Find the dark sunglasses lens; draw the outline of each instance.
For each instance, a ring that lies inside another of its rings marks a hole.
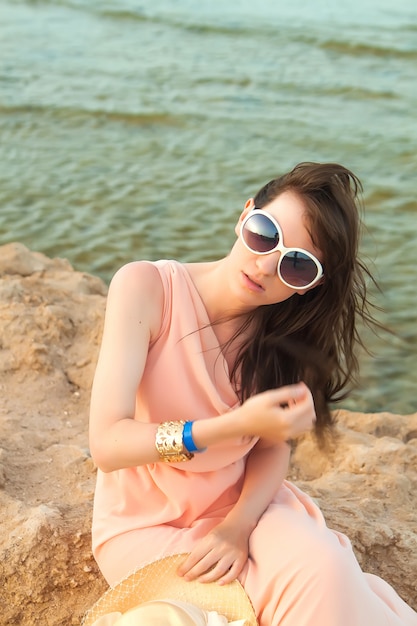
[[[260,253],[269,252],[275,248],[279,241],[279,234],[274,224],[266,215],[257,214],[250,217],[245,224],[242,231],[242,235],[246,244],[252,251]]]
[[[308,255],[298,251],[288,251],[282,258],[280,266],[281,277],[290,285],[301,288],[312,283],[317,276],[318,272],[318,268],[312,259]]]

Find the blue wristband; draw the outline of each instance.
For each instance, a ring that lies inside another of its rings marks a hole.
[[[183,445],[188,452],[205,452],[206,448],[199,449],[195,444],[192,435],[192,429],[193,421],[186,421],[184,425],[182,436],[183,441]]]

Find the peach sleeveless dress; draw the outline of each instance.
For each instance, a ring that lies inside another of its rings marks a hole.
[[[239,578],[253,604],[261,626],[417,626],[417,614],[403,602],[393,589],[380,578],[362,572],[353,554],[349,540],[343,535],[327,528],[321,512],[311,499],[291,483],[284,481],[250,537],[250,557]],[[138,568],[163,556],[190,551],[195,542],[222,520],[238,498],[244,474],[246,456],[257,441],[252,438],[241,438],[214,446],[185,463],[172,464],[158,463],[106,473],[98,471],[93,514],[93,552],[101,571],[111,586]],[[185,267],[174,261],[157,261],[157,266],[164,286],[165,304],[160,333],[150,347],[144,374],[137,393],[136,418],[141,421],[196,420],[220,415],[234,407],[238,401],[230,383],[228,371],[202,301]]]

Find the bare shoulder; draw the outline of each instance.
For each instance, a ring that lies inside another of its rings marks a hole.
[[[112,279],[109,287],[108,298],[108,307],[122,308],[131,312],[135,317],[139,316],[141,320],[146,320],[149,324],[152,336],[159,331],[163,309],[164,301],[164,291],[162,281],[158,270],[154,264],[144,261],[135,261],[122,266],[115,274]]]
[[[134,261],[122,266],[114,275],[111,282],[111,289],[115,285],[125,287],[129,287],[136,290],[146,289],[148,287],[152,287],[158,290],[158,286],[162,293],[162,283],[159,272],[155,265],[146,261]]]

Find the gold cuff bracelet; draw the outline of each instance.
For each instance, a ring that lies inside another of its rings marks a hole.
[[[183,432],[185,422],[181,420],[179,421],[168,421],[160,424],[156,432],[155,445],[162,461],[170,463],[187,461],[193,458],[194,455],[186,450],[183,443]]]

